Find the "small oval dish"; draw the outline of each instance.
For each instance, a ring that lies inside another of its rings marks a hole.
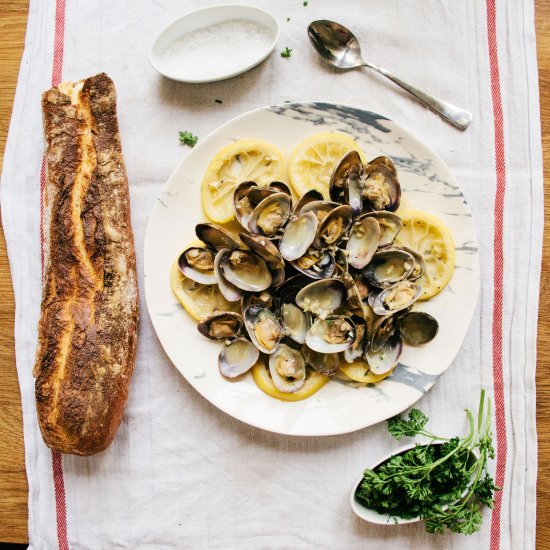
[[[267,58],[274,48],[279,36],[279,25],[275,17],[265,10],[252,6],[236,4],[209,6],[186,14],[176,19],[161,31],[153,43],[149,53],[151,63],[156,70],[167,78],[178,81],[192,83],[204,83],[227,79],[247,71]]]
[[[399,516],[379,513],[375,510],[362,505],[356,497],[356,492],[364,478],[362,474],[359,479],[354,483],[350,496],[350,504],[353,511],[359,518],[370,523],[384,525],[399,525],[419,522],[422,518],[421,517],[409,518],[403,518]],[[382,464],[394,456],[402,454],[415,447],[417,443],[411,443],[391,452],[378,461],[368,469],[374,469]],[[476,449],[470,450],[469,463],[472,464],[480,458],[479,452]],[[443,505],[443,510],[447,509],[448,505]],[[442,443],[433,443],[433,445],[439,445]],[[465,497],[467,490],[463,494]]]

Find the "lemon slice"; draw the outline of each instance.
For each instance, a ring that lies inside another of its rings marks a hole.
[[[201,193],[202,206],[205,213],[211,220],[217,223],[226,223],[234,218],[233,193],[236,186],[245,181],[253,181],[262,187],[274,181],[286,181],[286,174],[284,156],[278,148],[271,144],[258,140],[246,139],[237,141],[221,149],[211,161],[207,169],[202,182]]]
[[[315,189],[322,193],[325,199],[329,200],[329,180],[337,163],[348,151],[357,150],[363,162],[365,158],[363,153],[357,143],[346,134],[325,132],[312,135],[300,143],[292,153],[289,163],[289,175],[291,183],[297,193],[301,196],[311,189]]]
[[[362,361],[355,361],[352,363],[341,363],[339,370],[351,379],[357,382],[364,383],[376,383],[390,376],[393,371],[393,369],[385,374],[377,375],[370,371],[367,364]]]
[[[288,393],[282,392],[276,388],[270,375],[266,359],[260,359],[252,368],[252,375],[256,384],[263,392],[272,397],[285,401],[299,401],[307,398],[313,395],[329,381],[329,377],[314,371],[308,372],[306,380],[304,384],[300,389],[293,393]]]
[[[422,292],[418,300],[426,300],[438,294],[448,283],[453,275],[455,264],[455,248],[453,238],[447,226],[440,220],[432,215],[418,209],[407,209],[396,213],[402,218],[403,226],[395,239],[395,244],[399,246],[405,246],[421,253],[426,261],[426,272],[417,282],[422,286]]]
[[[221,293],[217,285],[205,285],[196,283],[182,274],[178,266],[178,262],[176,258],[172,266],[170,274],[170,281],[172,290],[182,305],[192,318],[197,321],[201,321],[210,316],[219,313],[229,311],[240,312],[240,302],[231,303],[226,300]],[[185,248],[202,244],[199,240],[190,244]]]

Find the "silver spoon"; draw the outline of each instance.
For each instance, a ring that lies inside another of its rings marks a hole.
[[[325,61],[336,68],[346,70],[365,66],[374,70],[386,77],[410,93],[443,118],[461,130],[465,130],[472,121],[472,114],[451,104],[419,90],[403,81],[383,68],[364,60],[362,56],[359,41],[353,33],[341,24],[326,20],[318,20],[311,23],[308,28],[308,36],[315,49]]]

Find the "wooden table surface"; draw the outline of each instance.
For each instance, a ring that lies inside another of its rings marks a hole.
[[[25,471],[20,396],[15,367],[13,329],[14,305],[9,268],[3,232],[0,228],[0,381],[0,491],[0,542],[27,542],[27,485]],[[537,399],[537,420],[539,439],[539,451],[537,539],[537,549],[550,549],[550,380],[547,375],[550,356],[550,317],[544,314],[550,310],[550,242],[545,238],[542,269],[538,350]],[[29,0],[0,0],[0,165],[2,161],[23,46]],[[545,182],[550,172],[550,2],[546,0],[536,0],[536,19],[544,164]],[[545,189],[545,228],[550,223],[550,184]]]

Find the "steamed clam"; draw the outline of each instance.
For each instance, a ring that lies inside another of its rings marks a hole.
[[[294,349],[285,344],[280,344],[275,352],[269,357],[269,369],[273,382],[278,390],[287,393],[293,393],[301,388],[305,382],[306,376],[306,366],[304,358],[300,351]]]

